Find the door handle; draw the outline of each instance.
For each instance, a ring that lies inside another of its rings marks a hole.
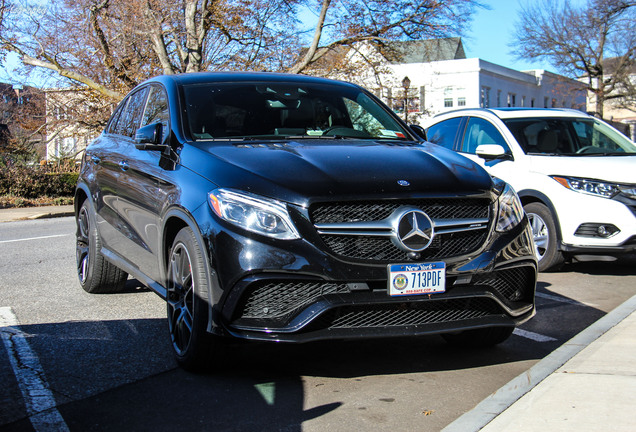
[[[129,169],[129,165],[127,161],[121,161],[120,160],[119,165],[122,170],[123,171],[127,171]]]

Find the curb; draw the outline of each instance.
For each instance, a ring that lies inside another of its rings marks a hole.
[[[0,209],[0,223],[4,222],[21,221],[63,217],[74,216],[74,209],[73,205],[61,205],[57,206],[26,207],[14,208],[10,208]]]
[[[70,211],[68,212],[50,212],[40,213],[32,215],[19,219],[17,220],[33,220],[51,218],[74,216],[74,212]]]
[[[633,296],[587,328],[540,361],[526,372],[518,376],[485,399],[474,408],[457,419],[444,428],[441,432],[477,432],[559,368],[604,334],[623,320],[636,310],[636,296]]]

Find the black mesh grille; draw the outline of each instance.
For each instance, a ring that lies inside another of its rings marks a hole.
[[[337,293],[346,293],[350,292],[348,284],[341,284],[305,281],[300,282],[286,281],[273,281],[256,284],[246,297],[240,313],[241,318],[278,318],[283,317],[315,301],[323,295]]]
[[[531,299],[532,289],[534,282],[534,269],[530,267],[518,267],[494,272],[482,275],[476,275],[472,280],[472,284],[477,285],[487,285],[492,287],[506,299],[512,302]]]
[[[407,253],[399,249],[386,237],[330,235],[321,235],[322,239],[331,251],[338,255],[349,258],[374,261],[382,263],[409,260]],[[476,230],[474,231],[436,235],[430,246],[421,252],[418,259],[433,259],[463,255],[475,251],[486,241],[487,230]]]
[[[433,219],[470,218],[488,218],[490,201],[485,199],[423,199],[398,201],[331,203],[322,203],[313,205],[310,209],[311,220],[314,224],[365,221],[377,221],[387,218],[398,208],[405,205],[416,207],[420,209]]]
[[[406,304],[402,303],[375,305],[350,306],[342,307],[332,310],[320,317],[319,321],[312,323],[313,330],[320,328],[361,328],[384,327],[398,327],[451,322],[486,317],[484,316],[501,314],[501,310],[495,302],[489,299],[481,298],[474,298],[470,299],[438,300]]]

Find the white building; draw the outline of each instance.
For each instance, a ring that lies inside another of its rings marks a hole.
[[[98,116],[92,114],[102,105],[87,98],[88,91],[80,89],[45,89],[46,129],[46,159],[50,161],[71,158],[79,159],[87,144],[100,133],[88,125],[87,119]]]
[[[397,112],[404,113],[404,104],[408,101],[408,121],[413,122],[446,111],[461,108],[490,107],[563,107],[586,110],[586,90],[580,82],[543,70],[518,71],[475,58],[466,58],[460,37],[444,39],[421,41],[395,42],[381,49],[368,44],[350,51],[347,61],[362,64],[372,64],[376,67],[360,68],[353,80],[373,91]],[[350,75],[346,79],[352,80]]]

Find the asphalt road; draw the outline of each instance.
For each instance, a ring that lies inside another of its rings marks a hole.
[[[126,293],[111,295],[91,295],[84,292],[76,281],[73,218],[0,223],[0,325],[4,342],[0,348],[0,430],[145,431],[203,430],[216,431],[438,431],[609,311],[636,294],[636,256],[616,262],[583,262],[567,265],[561,272],[541,274],[538,286],[538,314],[502,345],[488,350],[464,350],[448,346],[438,337],[348,342],[317,343],[297,346],[261,344],[248,344],[238,347],[227,368],[196,375],[177,369],[170,349],[163,301],[130,279]]]

